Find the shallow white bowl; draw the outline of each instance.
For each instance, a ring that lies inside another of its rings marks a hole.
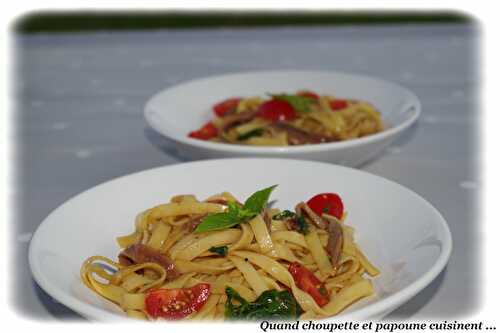
[[[302,71],[264,71],[230,74],[199,79],[168,88],[154,95],[147,103],[144,111],[146,120],[152,128],[177,143],[182,154],[189,158],[256,157],[275,157],[313,160],[329,162],[349,166],[357,166],[369,160],[378,154],[416,121],[420,113],[421,106],[417,97],[411,92],[397,84],[373,78],[336,72]],[[188,133],[198,128],[212,117],[211,109],[214,104],[229,97],[263,96],[267,93],[292,92],[303,89],[309,89],[321,94],[333,94],[340,97],[358,99],[370,102],[380,111],[384,122],[389,128],[379,133],[365,137],[341,142],[285,147],[258,147],[210,142],[198,140],[187,137]]]
[[[84,286],[79,278],[79,270],[82,263],[87,257],[99,254],[115,259],[119,250],[115,237],[133,232],[134,220],[137,213],[157,204],[166,202],[171,195],[193,193],[200,199],[225,190],[233,192],[237,197],[244,198],[258,189],[274,184],[279,184],[272,196],[276,207],[289,210],[298,202],[321,192],[336,192],[341,195],[348,215],[346,223],[355,228],[355,238],[364,252],[381,271],[381,275],[374,280],[377,296],[355,304],[339,316],[354,319],[380,318],[408,300],[431,282],[445,266],[452,250],[451,236],[445,221],[438,211],[422,198],[404,187],[380,177],[353,169],[318,162],[278,159],[226,159],[194,162],[152,169],[116,179],[93,188],[73,198],[52,212],[41,224],[32,239],[29,251],[29,262],[35,280],[46,292],[59,301],[87,318],[99,320],[126,319],[116,306],[98,297]]]

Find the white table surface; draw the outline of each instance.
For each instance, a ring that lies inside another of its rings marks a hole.
[[[69,309],[55,301],[36,285],[31,276],[27,260],[27,249],[33,232],[48,213],[74,195],[106,180],[148,168],[182,162],[176,154],[173,144],[150,129],[143,120],[142,109],[147,99],[158,90],[193,78],[235,71],[283,69],[339,70],[375,76],[401,83],[415,92],[423,103],[423,112],[419,123],[377,159],[363,166],[364,170],[389,178],[419,193],[439,209],[448,221],[454,240],[454,249],[448,267],[433,283],[405,305],[392,314],[388,318],[453,318],[465,316],[478,307],[480,283],[478,275],[479,227],[477,200],[480,186],[477,129],[481,115],[477,101],[479,82],[476,71],[477,27],[462,25],[409,25],[403,26],[221,29],[209,30],[166,30],[135,32],[24,35],[15,37],[17,66],[14,70],[12,95],[18,106],[13,115],[17,133],[12,140],[15,144],[16,181],[12,192],[17,208],[12,244],[15,251],[15,284],[12,297],[20,313],[42,319],[81,318]]]

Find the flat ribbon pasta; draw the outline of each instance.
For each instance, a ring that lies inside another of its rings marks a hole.
[[[194,195],[185,194],[172,197],[170,202],[153,207],[138,214],[135,219],[135,230],[127,235],[115,238],[126,256],[119,256],[119,262],[100,256],[92,256],[83,262],[80,272],[81,281],[95,293],[119,306],[130,317],[140,319],[151,319],[146,310],[146,300],[150,292],[159,288],[168,290],[194,287],[201,283],[210,284],[210,293],[203,307],[184,318],[196,320],[219,320],[225,317],[226,287],[232,288],[248,302],[252,302],[263,293],[269,290],[290,291],[303,311],[300,320],[306,320],[334,316],[356,301],[375,293],[372,283],[367,277],[376,277],[380,272],[368,259],[355,242],[353,228],[345,224],[346,214],[339,220],[332,216],[324,215],[326,221],[333,220],[341,225],[343,240],[338,263],[334,269],[331,264],[329,255],[326,249],[329,238],[329,232],[309,224],[309,231],[303,234],[289,227],[285,221],[272,219],[280,210],[267,208],[252,218],[226,229],[204,232],[195,232],[196,227],[207,214],[219,213],[228,207],[227,202],[239,202],[231,193],[223,192],[200,202]],[[321,308],[309,293],[299,288],[289,270],[289,264],[301,264],[323,282],[330,300]],[[175,274],[168,270],[173,268],[168,265],[174,266]],[[142,255],[131,250],[144,251]],[[354,117],[352,121],[364,121]]]

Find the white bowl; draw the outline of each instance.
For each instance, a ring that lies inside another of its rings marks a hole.
[[[399,85],[382,80],[368,77],[335,72],[303,71],[264,71],[260,72],[237,73],[199,79],[168,88],[154,95],[147,103],[144,111],[146,119],[150,126],[163,135],[177,142],[181,153],[190,158],[257,157],[274,157],[304,159],[329,162],[349,166],[357,166],[376,156],[417,120],[421,107],[418,98],[411,92]],[[379,133],[361,138],[347,141],[309,145],[282,147],[260,147],[210,142],[188,138],[188,133],[198,128],[212,117],[211,109],[214,104],[229,97],[262,96],[270,92],[293,92],[302,89],[309,89],[321,94],[333,94],[340,97],[364,100],[373,104],[381,113],[384,123],[390,127]]]
[[[431,282],[445,266],[452,250],[451,236],[445,221],[438,211],[422,198],[404,187],[383,178],[353,169],[318,162],[278,159],[247,159],[201,161],[156,168],[116,179],[95,187],[73,198],[52,212],[40,225],[31,242],[29,252],[29,262],[35,280],[49,294],[60,302],[87,318],[99,320],[126,319],[123,313],[114,305],[98,297],[83,285],[79,277],[80,266],[87,257],[97,254],[115,258],[119,250],[114,238],[133,231],[134,219],[137,213],[157,204],[167,201],[170,196],[181,193],[194,193],[199,199],[226,190],[233,192],[238,197],[245,198],[256,190],[274,184],[279,184],[272,196],[276,207],[284,209],[292,207],[298,202],[321,192],[336,192],[341,195],[348,215],[346,223],[355,228],[355,239],[366,254],[382,272],[374,281],[377,296],[352,305],[337,318],[364,319],[379,318],[406,302]]]

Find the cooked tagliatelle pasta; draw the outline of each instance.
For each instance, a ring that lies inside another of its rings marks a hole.
[[[380,273],[362,252],[354,240],[354,229],[346,224],[346,216],[341,198],[336,193],[322,193],[296,205],[294,211],[269,208],[267,203],[275,185],[256,192],[241,204],[231,193],[224,192],[200,201],[193,195],[178,195],[171,198],[169,203],[162,204],[139,213],[135,220],[135,229],[131,234],[117,238],[120,250],[117,261],[97,255],[89,258],[81,266],[81,279],[85,285],[100,296],[116,304],[130,317],[142,319],[182,319],[205,320],[240,319],[246,320],[299,318],[308,319],[334,316],[358,300],[375,294],[371,279]]]
[[[314,144],[346,140],[362,137],[382,131],[384,127],[380,114],[371,104],[360,100],[346,99],[325,95],[321,95],[308,91],[300,91],[294,94],[269,94],[269,98],[252,97],[246,98],[230,98],[214,105],[213,110],[214,116],[213,120],[203,125],[200,129],[190,132],[188,136],[196,139],[235,144],[266,146],[280,146]]]

